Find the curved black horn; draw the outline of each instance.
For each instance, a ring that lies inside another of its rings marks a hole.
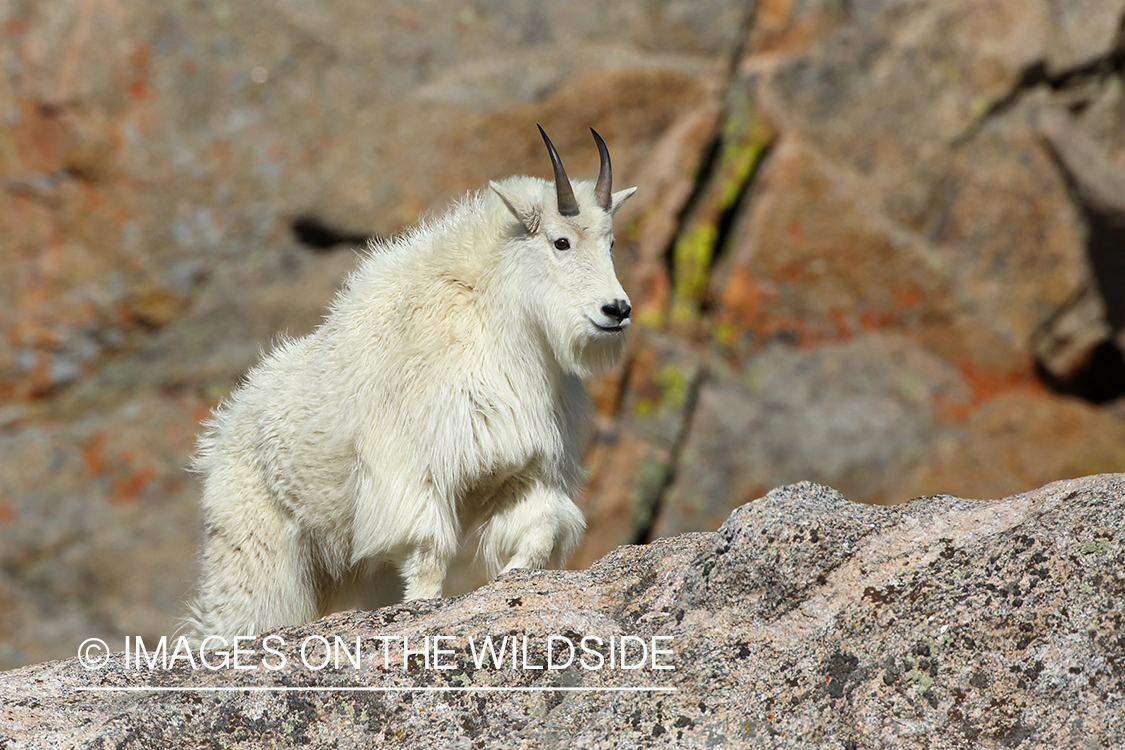
[[[574,195],[572,187],[558,154],[544,130],[537,124],[540,133],[546,145],[554,169],[558,208],[560,214],[566,216],[573,216],[579,214],[579,207]]]
[[[595,189],[595,198],[597,202],[607,213],[611,207],[612,169],[608,149],[604,141],[596,131],[591,128],[600,156],[600,170]]]

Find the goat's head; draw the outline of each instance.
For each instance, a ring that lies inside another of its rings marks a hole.
[[[555,183],[516,178],[489,185],[519,222],[517,234],[519,278],[526,307],[535,313],[560,363],[578,374],[588,374],[608,367],[619,355],[624,342],[623,333],[630,323],[631,304],[615,274],[611,253],[613,242],[612,216],[637,188],[612,193],[612,170],[608,150],[602,138],[591,129],[600,157],[600,171],[596,183],[581,181],[572,184],[551,141],[539,127],[554,169]]]

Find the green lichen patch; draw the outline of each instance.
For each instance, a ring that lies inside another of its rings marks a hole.
[[[655,377],[657,384],[661,387],[662,406],[668,409],[678,409],[682,407],[687,397],[689,382],[684,372],[676,364],[668,363],[658,370]]]
[[[712,326],[712,339],[717,346],[724,349],[728,349],[734,344],[738,337],[740,332],[736,327],[727,322],[719,321]]]
[[[660,309],[650,308],[639,312],[634,318],[635,325],[648,329],[654,330],[658,330],[663,328],[665,324],[665,317],[663,313]]]
[[[1103,554],[1112,548],[1112,540],[1107,537],[1098,537],[1094,539],[1082,542],[1075,542],[1075,549],[1082,554],[1091,554],[1098,555]]]
[[[940,666],[939,653],[953,642],[949,635],[942,633],[935,637],[923,636],[918,643],[913,654],[908,654],[904,659],[904,663],[908,668],[902,677],[903,682],[909,685],[916,685],[920,696],[924,695],[929,689],[935,685]]]
[[[911,667],[903,676],[903,680],[909,684],[917,683],[918,692],[921,696],[935,684],[935,678],[927,671],[923,671],[923,666],[928,669],[932,668],[928,659],[915,659],[912,657],[907,657],[907,662]]]
[[[706,219],[702,218],[696,224],[685,229],[677,241],[674,250],[674,264],[676,276],[675,289],[677,298],[683,300],[696,300],[701,297],[706,287],[711,261],[715,253],[719,237],[717,218],[713,216]]]
[[[634,529],[647,527],[652,521],[658,496],[668,477],[670,468],[667,463],[652,459],[645,459],[635,472],[632,478],[632,485],[633,489],[630,500],[632,523]]]
[[[688,377],[680,367],[672,363],[666,363],[655,372],[653,379],[660,393],[652,397],[640,396],[634,403],[632,409],[633,415],[640,419],[654,418],[682,408],[687,398],[690,383]]]
[[[712,264],[722,241],[720,228],[728,214],[732,211],[774,136],[773,131],[761,116],[755,104],[746,92],[738,89],[728,103],[728,112],[722,128],[719,152],[704,189],[673,247],[674,291],[673,322],[688,322],[693,318],[692,313],[705,293]]]

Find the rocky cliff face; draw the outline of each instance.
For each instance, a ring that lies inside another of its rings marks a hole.
[[[854,503],[828,487],[807,483],[783,487],[735,511],[715,533],[688,534],[618,549],[584,571],[517,571],[464,597],[335,615],[304,627],[274,632],[267,651],[246,649],[236,668],[213,670],[182,658],[171,669],[151,669],[117,653],[103,666],[85,670],[75,658],[0,674],[0,748],[108,746],[251,748],[308,744],[341,747],[668,747],[999,748],[1119,747],[1125,740],[1125,629],[1120,602],[1125,593],[1125,475],[1105,475],[1057,483],[1023,495],[988,501],[939,496],[888,508]],[[517,644],[500,669],[484,653],[485,638]],[[82,692],[82,688],[119,690],[146,687],[164,691]]]
[[[629,352],[619,370],[591,385],[599,412],[588,454],[587,539],[570,564],[583,568],[620,544],[716,528],[731,510],[781,484],[812,479],[864,502],[886,503],[938,492],[998,498],[1066,477],[1125,470],[1122,169],[1125,164],[1124,0],[912,0],[897,3],[758,0],[650,0],[630,4],[416,3],[402,9],[335,0],[316,9],[282,1],[272,11],[181,2],[103,12],[95,2],[62,0],[0,8],[0,190],[0,328],[7,346],[0,348],[0,668],[71,655],[83,638],[167,634],[195,577],[197,485],[183,470],[201,419],[278,332],[303,333],[313,328],[364,234],[389,234],[491,178],[513,173],[547,174],[534,122],[544,122],[576,176],[597,170],[586,127],[594,124],[611,145],[618,183],[642,186],[618,219],[617,265],[638,312]],[[464,592],[482,581],[469,571],[450,590]]]

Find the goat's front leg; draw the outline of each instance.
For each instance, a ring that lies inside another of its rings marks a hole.
[[[357,482],[359,494],[356,506],[366,512],[357,513],[353,550],[359,558],[371,561],[371,567],[360,574],[359,579],[370,587],[361,600],[383,602],[392,587],[382,577],[388,572],[373,561],[390,563],[397,571],[403,587],[396,600],[441,598],[447,569],[457,550],[460,531],[460,521],[451,509],[454,504],[433,492],[433,488],[423,483],[378,487],[373,478],[379,473],[366,467],[375,465],[374,461],[365,464]],[[426,475],[425,467],[408,467],[402,474],[420,476]]]
[[[585,525],[581,512],[569,497],[560,489],[538,482],[526,488],[489,518],[481,528],[481,552],[491,576],[518,568],[544,568],[554,556],[562,558],[577,544]]]

